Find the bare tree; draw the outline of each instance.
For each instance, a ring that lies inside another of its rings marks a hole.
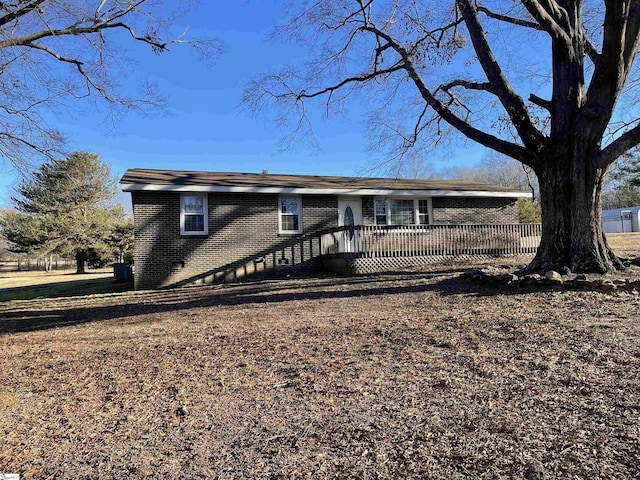
[[[539,189],[536,176],[530,168],[510,158],[493,151],[489,151],[483,158],[477,167],[449,167],[442,170],[441,175],[443,178],[472,180],[480,182],[531,191],[533,196],[532,201],[536,202],[539,195]]]
[[[19,167],[35,156],[52,158],[63,154],[64,136],[54,126],[47,124],[46,118],[50,113],[69,106],[80,99],[100,99],[116,109],[120,108],[145,110],[162,106],[162,99],[150,86],[133,95],[123,92],[118,80],[126,76],[132,67],[122,46],[127,40],[147,46],[153,53],[158,54],[168,51],[172,45],[185,44],[195,49],[206,61],[214,59],[222,47],[220,41],[187,39],[184,31],[173,32],[172,29],[179,17],[188,11],[189,2],[179,2],[181,10],[172,10],[174,3],[148,0],[17,0],[13,2],[0,2],[0,157]]]
[[[637,85],[635,63],[640,37],[640,0],[431,0],[330,0],[293,3],[287,10],[287,19],[275,34],[286,35],[306,45],[316,55],[301,69],[290,68],[255,79],[246,87],[245,104],[252,109],[280,108],[294,132],[303,133],[309,124],[307,102],[324,98],[326,113],[342,109],[354,94],[363,93],[368,105],[380,106],[373,110],[378,126],[376,140],[396,147],[401,151],[446,139],[449,133],[471,140],[514,159],[533,170],[539,179],[543,220],[543,235],[538,254],[528,268],[529,272],[565,267],[582,272],[603,272],[625,267],[609,248],[601,226],[601,186],[606,169],[627,150],[640,143],[640,120],[631,109],[626,112],[616,107],[632,104]]]
[[[365,176],[377,173],[393,178],[428,179],[440,178],[441,174],[437,171],[433,162],[428,161],[429,153],[416,150],[410,150],[397,156],[371,164],[362,170],[361,174]]]

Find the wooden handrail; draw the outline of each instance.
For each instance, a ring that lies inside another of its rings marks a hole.
[[[508,254],[514,255],[535,253],[540,242],[541,224],[465,224],[461,225],[364,225],[339,227],[320,232],[321,254],[352,253],[368,257],[411,256]]]

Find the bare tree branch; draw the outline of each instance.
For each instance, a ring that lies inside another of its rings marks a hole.
[[[547,32],[554,38],[563,40],[568,45],[572,42],[567,32],[568,20],[568,16],[566,10],[559,5],[555,0],[522,0],[522,3],[533,17],[540,25]]]
[[[67,102],[93,97],[106,101],[114,113],[119,106],[145,111],[163,107],[163,99],[153,94],[125,95],[118,82],[122,60],[127,61],[126,54],[113,43],[111,34],[121,29],[132,41],[148,45],[155,54],[167,51],[171,45],[185,44],[191,47],[205,60],[217,56],[221,48],[220,42],[187,39],[184,32],[177,35],[171,32],[171,23],[181,12],[173,11],[156,17],[153,9],[157,7],[158,15],[164,10],[162,3],[152,4],[151,0],[22,0],[0,3],[0,50],[2,61],[0,69],[0,156],[16,165],[23,163],[32,156],[59,154],[63,147],[63,138],[57,131],[46,126],[43,113],[63,106],[68,108]],[[184,8],[188,8],[189,2],[184,2]]]
[[[543,142],[543,136],[536,128],[530,116],[523,99],[516,93],[502,71],[490,47],[483,30],[476,10],[473,5],[471,0],[458,0],[457,2],[472,40],[479,61],[491,85],[492,92],[497,96],[510,118],[520,137],[525,145],[535,151],[541,149]]]
[[[540,24],[523,19],[493,12],[493,11],[486,7],[478,4],[477,8],[478,12],[486,14],[490,18],[518,26],[522,26],[528,28],[540,31],[546,31]]]
[[[627,0],[623,1],[606,0],[606,9],[604,21],[605,27],[601,60],[596,66],[591,83],[587,91],[587,98],[583,111],[584,116],[589,120],[593,127],[591,133],[594,138],[602,136],[612,116],[614,107],[622,91],[636,56],[640,42],[640,2]]]
[[[349,84],[361,83],[395,72],[405,69],[404,65],[401,63],[395,65],[392,67],[357,76],[349,77],[334,85],[323,88],[312,93],[307,93],[305,90],[298,93],[290,93],[290,95],[294,95],[298,101],[303,98],[312,98],[324,95],[336,91]]]
[[[448,91],[452,88],[457,87],[462,87],[469,90],[479,90],[486,91],[490,93],[494,93],[492,89],[491,83],[487,82],[477,82],[466,80],[461,79],[457,79],[444,84],[439,86],[435,91],[436,94],[440,90],[444,91]]]
[[[44,3],[47,0],[34,0],[36,1],[30,2],[17,10],[8,13],[0,17],[0,27],[6,24],[18,19],[23,16],[33,11],[38,9],[40,4]]]
[[[546,32],[547,31],[543,26],[538,23],[523,19],[502,14],[494,12],[485,6],[479,5],[477,7],[478,11],[486,15],[490,18],[503,22],[509,23],[513,25],[529,28],[534,30]],[[585,46],[585,50],[591,61],[595,64],[599,61],[600,55],[597,49],[582,31],[582,40]]]
[[[602,150],[596,159],[596,163],[599,168],[605,168],[614,162],[632,148],[640,144],[640,123],[636,122],[636,126],[626,131]]]
[[[529,101],[551,112],[553,111],[553,102],[548,100],[546,100],[532,93],[529,97]]]

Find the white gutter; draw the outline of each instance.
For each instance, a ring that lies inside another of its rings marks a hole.
[[[128,183],[122,183],[122,190],[126,192],[143,191],[166,192],[198,192],[221,193],[242,193],[316,195],[372,196],[431,196],[480,197],[531,198],[532,194],[528,192],[485,191],[425,190],[385,189],[359,189],[325,188],[277,187],[222,186],[208,185],[171,185]]]

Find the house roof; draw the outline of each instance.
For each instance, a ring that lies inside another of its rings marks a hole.
[[[322,176],[223,172],[141,169],[128,169],[120,181],[124,191],[145,191],[217,192],[240,193],[244,192],[263,193],[368,195],[403,195],[416,196],[421,195],[511,197],[531,197],[530,193],[515,189],[469,181],[447,180],[419,180],[384,178]]]

